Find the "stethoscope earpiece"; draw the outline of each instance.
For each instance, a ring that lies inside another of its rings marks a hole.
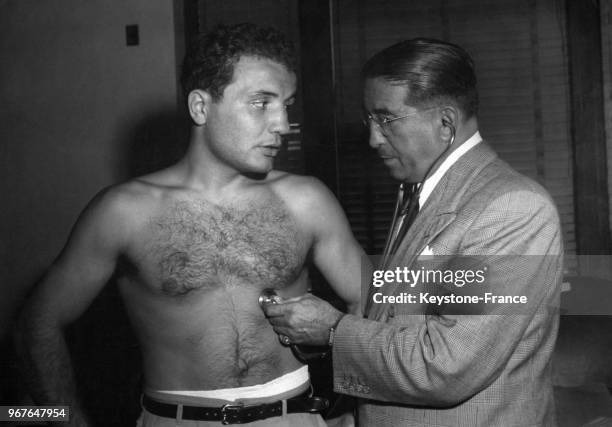
[[[447,119],[443,118],[442,120],[442,124],[446,127],[449,127],[451,131],[451,138],[448,144],[449,148],[454,142],[456,133],[456,130],[452,123]]]

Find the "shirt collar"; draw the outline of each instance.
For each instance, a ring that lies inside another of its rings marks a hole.
[[[436,172],[429,177],[424,181],[422,189],[419,196],[419,206],[423,207],[426,201],[437,185],[440,180],[452,165],[462,156],[468,151],[482,141],[479,131],[476,131],[472,136],[449,155],[440,165]]]

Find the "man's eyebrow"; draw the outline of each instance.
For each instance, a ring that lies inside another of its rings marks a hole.
[[[385,108],[376,108],[370,112],[373,114],[379,114],[388,115],[393,114],[392,112]]]
[[[264,90],[259,90],[249,94],[252,96],[262,96],[273,97],[277,97],[279,96],[278,93],[273,92]]]
[[[278,98],[279,94],[278,93],[264,90],[259,90],[250,94],[251,97],[263,96],[265,97],[274,98]],[[297,92],[293,92],[292,94],[287,97],[284,101],[285,102],[292,101],[296,98]]]

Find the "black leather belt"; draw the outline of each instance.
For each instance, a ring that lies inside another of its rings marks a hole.
[[[183,405],[181,419],[207,421],[221,421],[223,425],[248,423],[267,418],[283,415],[283,401],[277,401],[269,403],[250,405],[239,403],[227,404],[221,407],[204,407]],[[326,410],[329,404],[327,399],[318,397],[309,397],[309,390],[298,396],[286,400],[286,413],[317,413]],[[163,417],[177,419],[178,405],[158,401],[144,394],[142,401],[143,407],[150,413]]]

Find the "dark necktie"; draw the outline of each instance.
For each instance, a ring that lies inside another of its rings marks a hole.
[[[402,204],[403,207],[400,213],[401,223],[397,232],[396,236],[390,249],[390,253],[394,254],[402,241],[406,233],[414,221],[419,211],[419,198],[420,192],[419,190],[420,184],[411,184],[404,195],[404,201]]]

